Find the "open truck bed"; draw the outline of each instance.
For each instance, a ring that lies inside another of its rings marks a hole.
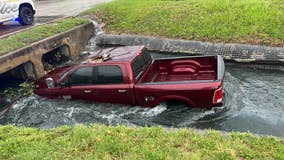
[[[166,82],[189,81],[214,80],[218,80],[218,59],[220,64],[224,62],[217,56],[204,56],[200,57],[200,56],[189,57],[185,57],[165,58],[155,59],[150,67],[146,70],[144,74],[139,81],[139,83],[143,83]],[[224,71],[219,71],[220,73]]]

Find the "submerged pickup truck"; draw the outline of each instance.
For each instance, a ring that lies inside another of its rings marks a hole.
[[[147,50],[144,46],[128,46],[124,47],[120,47],[104,49],[95,53],[90,55],[87,59],[79,64],[67,66],[57,69],[49,73],[35,82],[35,88],[34,92],[38,95],[53,98],[76,99],[100,102],[116,103],[152,107],[156,106],[163,102],[178,101],[186,104],[191,107],[207,108],[208,109],[222,105],[222,87],[224,76],[224,63],[221,56],[202,56],[166,58],[153,59]]]

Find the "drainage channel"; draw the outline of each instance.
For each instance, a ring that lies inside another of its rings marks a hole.
[[[225,112],[217,114],[211,111],[196,109],[190,109],[185,106],[177,104],[168,108],[163,104],[153,108],[145,108],[137,106],[134,107],[122,105],[85,102],[79,101],[53,100],[47,99],[33,95],[17,101],[13,105],[6,113],[0,116],[0,124],[12,124],[18,126],[25,126],[43,128],[51,128],[63,125],[72,125],[80,123],[82,124],[99,123],[109,125],[116,125],[120,124],[130,126],[157,126],[181,128],[182,127],[191,127],[203,129],[208,128],[226,131],[237,131],[244,132],[248,131],[253,133],[271,135],[282,137],[284,136],[284,72],[267,70],[253,69],[245,69],[237,65],[226,65],[226,75],[224,84],[225,92],[225,105],[229,110]]]

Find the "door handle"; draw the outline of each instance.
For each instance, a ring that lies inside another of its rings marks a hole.
[[[89,90],[84,90],[84,93],[91,93],[93,91]]]
[[[118,91],[119,93],[123,93],[127,92],[127,90],[119,89]]]

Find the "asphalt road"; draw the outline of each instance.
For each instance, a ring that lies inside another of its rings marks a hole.
[[[36,17],[35,24],[33,25],[38,25],[55,19],[64,17],[69,16],[73,16],[77,15],[81,12],[90,8],[95,5],[112,1],[113,0],[39,0],[41,1],[36,1],[35,5],[36,7]],[[8,22],[1,25],[0,26],[0,38],[2,38],[16,31],[31,27],[32,26],[22,26],[18,23],[16,22]]]

